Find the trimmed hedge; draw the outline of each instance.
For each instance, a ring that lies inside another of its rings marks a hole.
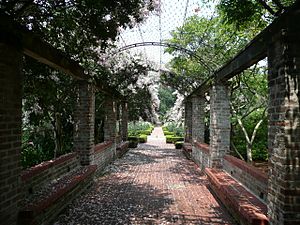
[[[129,148],[136,148],[139,142],[139,137],[135,136],[128,136],[129,146]]]
[[[141,134],[139,137],[139,143],[146,143],[147,141],[147,135]]]
[[[184,137],[178,137],[171,135],[167,135],[166,138],[166,142],[169,143],[175,143],[179,141],[184,141]]]
[[[163,131],[165,136],[170,135],[174,136],[176,134],[173,132],[167,131]]]
[[[179,141],[175,142],[175,148],[178,149],[182,149],[183,145],[184,142],[182,141]]]

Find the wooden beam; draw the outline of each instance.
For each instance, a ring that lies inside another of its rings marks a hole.
[[[3,39],[9,42],[14,42],[13,44],[19,45],[23,52],[25,54],[32,58],[36,59],[38,61],[73,77],[80,80],[85,80],[89,82],[94,82],[93,80],[79,63],[71,59],[62,51],[55,48],[37,36],[31,31],[15,22],[6,14],[0,13],[0,40]],[[98,91],[102,92],[108,95],[113,96],[117,98],[121,98],[122,96],[119,92],[110,87],[106,84],[102,84],[96,83],[95,85]]]
[[[188,97],[195,95],[199,95],[205,93],[209,89],[212,82],[222,82],[226,81],[235,76],[266,57],[269,44],[281,34],[281,30],[284,28],[288,20],[291,24],[291,21],[300,21],[300,15],[299,11],[300,5],[298,0],[297,2],[278,18],[276,19],[250,42],[236,55],[223,66],[219,69],[207,80],[203,83],[191,93]]]

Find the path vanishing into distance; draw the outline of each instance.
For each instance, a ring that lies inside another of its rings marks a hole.
[[[59,216],[54,224],[93,225],[97,224],[101,225],[126,224],[203,224],[207,225],[218,224],[235,224],[235,222],[225,209],[216,199],[208,187],[208,181],[206,177],[193,162],[185,158],[181,150],[175,149],[173,144],[166,144],[162,129],[157,126],[148,138],[148,142],[144,144],[139,144],[138,148],[132,149],[120,159],[118,159],[106,168],[104,175],[96,178],[96,183],[88,192],[77,199]]]

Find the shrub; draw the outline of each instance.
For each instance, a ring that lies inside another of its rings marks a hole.
[[[174,135],[176,134],[173,132],[168,131],[164,131],[164,135],[166,136],[169,135],[167,136]]]
[[[138,144],[139,140],[139,137],[137,136],[128,136],[129,146],[129,148],[136,148]]]
[[[180,136],[184,136],[184,129],[183,125],[173,122],[169,122],[165,124],[163,128],[164,132],[165,131],[173,132],[175,134],[173,135]]]
[[[175,148],[177,149],[181,149],[183,147],[183,143],[185,142],[181,141],[178,141],[176,142],[175,143]]]
[[[178,141],[184,141],[184,138],[182,137],[175,136],[171,135],[167,135],[166,138],[166,142],[169,143],[174,143]]]
[[[136,148],[138,146],[138,142],[134,141],[129,141],[129,148]]]
[[[142,134],[150,135],[153,129],[154,129],[153,125],[150,124],[152,123],[146,122],[129,122],[128,127],[128,135],[131,136],[138,136]]]
[[[152,131],[148,129],[149,130],[144,130],[139,133],[142,135],[150,135]]]
[[[139,137],[139,143],[146,143],[147,141],[147,135],[141,134]]]

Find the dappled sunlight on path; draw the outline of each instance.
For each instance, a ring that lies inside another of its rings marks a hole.
[[[165,143],[162,139],[162,132],[160,127],[155,129],[148,143],[140,144],[137,149],[132,149],[122,158],[117,160],[111,165],[107,167],[103,176],[98,178],[95,185],[91,191],[77,200],[60,216],[55,224],[163,224],[235,224],[231,218],[223,208],[215,199],[207,187],[207,180],[204,174],[199,171],[195,164],[184,157],[180,150],[176,150],[173,145]]]

